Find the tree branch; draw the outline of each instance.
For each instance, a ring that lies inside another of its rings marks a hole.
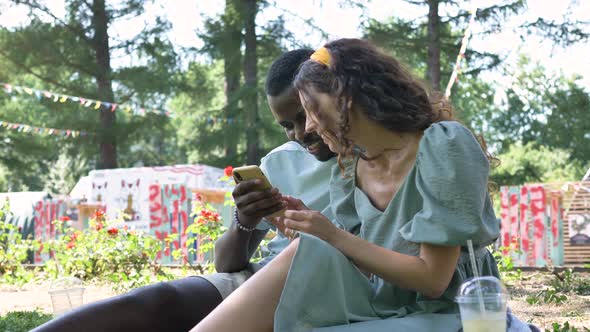
[[[88,9],[92,10],[93,9],[92,5],[85,0],[82,0],[82,1],[88,8]]]
[[[52,17],[56,21],[58,22],[83,40],[90,45],[92,45],[92,40],[86,36],[84,30],[77,29],[77,28],[67,23],[58,17],[53,13],[46,7],[41,5],[34,1],[23,1],[21,2],[19,1],[15,3],[21,4],[21,3],[30,7],[30,8],[39,10],[44,13]]]
[[[404,2],[409,3],[413,5],[427,5],[427,2],[425,1],[408,0],[404,0]]]
[[[19,68],[43,81],[54,85],[63,89],[67,91],[72,91],[72,94],[81,95],[87,95],[87,91],[82,91],[63,84],[49,77],[46,77],[33,71],[30,67],[16,61],[9,56],[4,52],[0,49],[0,54],[6,58],[14,64]],[[96,99],[96,97],[92,95],[91,99]]]
[[[314,29],[321,33],[323,39],[324,39],[328,38],[329,34],[324,30],[313,22],[311,18],[307,19],[304,18],[298,14],[284,8],[279,7],[276,1],[271,5],[274,7],[279,10],[284,12],[296,18],[301,20],[305,23],[307,24]]]

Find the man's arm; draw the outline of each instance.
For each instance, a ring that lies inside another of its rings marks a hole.
[[[251,232],[240,229],[236,223],[239,222],[243,227],[250,228],[254,228],[261,220],[265,216],[269,215],[282,209],[286,206],[276,188],[270,190],[260,191],[255,191],[256,186],[261,184],[260,180],[252,180],[239,183],[234,189],[232,195],[236,204],[237,214],[238,221],[234,220],[228,230],[217,241],[215,245],[215,267],[218,272],[224,272],[229,273],[243,270],[247,265],[251,257],[267,232],[255,229]]]

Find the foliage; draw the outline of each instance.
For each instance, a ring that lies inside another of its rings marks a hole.
[[[99,210],[90,221],[90,227],[82,231],[76,230],[68,226],[69,218],[65,217],[55,222],[58,237],[45,244],[44,251],[53,254],[53,259],[45,263],[45,270],[54,277],[71,276],[85,280],[98,279],[107,280],[117,284],[119,288],[131,288],[152,283],[157,280],[165,280],[171,278],[156,261],[156,256],[161,247],[161,242],[154,237],[130,230],[126,227],[120,228],[115,228],[115,221],[106,220],[103,212]]]
[[[538,292],[533,295],[526,298],[527,303],[531,305],[538,304],[541,302],[548,304],[555,303],[556,305],[560,305],[566,302],[568,299],[566,295],[561,293],[553,288],[545,289]]]
[[[209,204],[204,204],[199,193],[193,203],[192,215],[194,219],[193,223],[187,228],[186,233],[190,233],[198,235],[198,253],[203,255],[206,259],[202,272],[214,272],[214,265],[211,259],[214,256],[215,242],[227,229],[223,224],[222,218],[213,206]],[[227,166],[224,171],[224,175],[218,181],[231,182],[233,177],[231,177],[233,166]],[[192,236],[187,242],[187,247],[190,247],[189,252],[194,252],[193,245],[197,238]],[[225,196],[225,200],[224,205],[230,205],[234,202],[231,195],[228,191]],[[180,256],[177,249],[175,256]]]
[[[502,246],[495,250],[494,250],[492,254],[495,259],[497,263],[498,269],[500,273],[503,280],[522,280],[522,273],[521,269],[515,269],[514,264],[511,253],[517,253],[521,251],[517,250],[515,244],[508,247]],[[506,252],[506,254],[503,253]]]
[[[560,273],[555,273],[555,278],[551,282],[551,287],[558,291],[566,293],[573,292],[579,295],[590,295],[590,280],[585,279],[574,273],[573,269],[567,269]]]
[[[16,226],[8,223],[6,220],[10,212],[10,208],[7,202],[5,202],[0,210],[0,281],[11,284],[16,284],[22,286],[33,278],[33,272],[26,269],[23,265],[27,260],[28,252],[39,248],[38,242],[30,239],[24,239]]]
[[[82,0],[65,0],[63,19],[51,11],[48,1],[24,0],[12,0],[11,4],[29,9],[29,21],[21,26],[0,29],[0,81],[94,99],[141,105],[148,108],[163,109],[168,95],[174,91],[178,60],[176,52],[166,35],[171,25],[160,17],[150,15],[149,19],[144,15],[145,1],[136,0],[104,3],[104,21],[100,16],[99,2],[93,6]],[[1,120],[57,128],[70,128],[91,132],[93,136],[75,138],[76,145],[68,146],[66,154],[77,160],[84,160],[90,168],[100,167],[101,151],[97,143],[110,136],[117,144],[119,164],[125,167],[136,165],[159,165],[182,161],[174,147],[176,138],[167,119],[157,115],[141,117],[129,115],[124,112],[116,111],[116,125],[110,126],[101,123],[101,116],[111,115],[71,103],[56,103],[33,97],[18,96],[14,98],[0,98],[0,114]],[[52,168],[36,162],[43,159],[50,164],[57,161],[64,143],[63,138],[2,131],[0,135],[0,151],[6,151],[0,159],[15,175],[7,186],[14,190],[29,189],[41,191],[45,186],[39,175],[48,173]],[[118,25],[129,20],[143,21],[135,36],[125,31],[125,39],[118,34]],[[101,40],[101,23],[109,29]]]
[[[87,164],[84,159],[74,158],[68,155],[66,151],[62,151],[55,162],[51,162],[48,166],[48,172],[42,176],[43,181],[45,186],[43,190],[51,193],[62,194],[66,194],[70,192],[76,184],[76,183],[88,170]]]
[[[23,311],[7,312],[4,316],[0,316],[0,331],[11,332],[26,332],[31,330],[35,328],[52,319],[52,315],[45,314],[37,310],[35,311]]]
[[[545,329],[545,332],[589,332],[590,330],[589,328],[583,327],[583,330],[580,330],[574,327],[570,327],[569,322],[566,321],[563,325],[563,326],[559,323],[556,322],[552,324],[552,330]]]
[[[583,176],[583,169],[578,161],[571,161],[570,152],[557,148],[551,148],[544,146],[539,146],[534,142],[530,142],[526,144],[519,142],[515,142],[503,153],[496,155],[500,160],[500,166],[494,169],[491,175],[491,179],[499,185],[520,185],[526,183],[555,182],[564,181],[575,181]]]
[[[590,147],[587,143],[590,130],[590,112],[585,111],[590,109],[590,94],[578,81],[580,77],[565,77],[561,74],[549,74],[546,69],[523,55],[515,67],[507,70],[505,76],[512,77],[512,81],[506,88],[506,95],[500,108],[500,112],[491,115],[490,125],[494,130],[494,139],[498,144],[501,152],[507,151],[511,145],[517,142],[521,142],[525,145],[530,142],[534,143],[536,147],[544,146],[550,149],[562,149],[570,152],[569,161],[581,163],[581,167],[589,167],[587,157],[590,153]]]
[[[194,220],[192,224],[188,226],[186,233],[198,234],[199,245],[198,248],[198,253],[204,255],[206,259],[204,271],[209,272],[214,272],[214,265],[209,259],[214,253],[214,249],[215,241],[224,233],[226,229],[223,225],[221,217],[210,204],[203,204],[203,202],[197,199],[193,203],[193,211]],[[191,237],[187,242],[187,246],[192,250],[192,245],[198,239],[195,237]]]

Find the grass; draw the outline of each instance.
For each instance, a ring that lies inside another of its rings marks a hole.
[[[52,315],[45,314],[36,310],[34,311],[20,311],[10,312],[3,316],[0,316],[0,331],[7,332],[26,332],[52,319]]]

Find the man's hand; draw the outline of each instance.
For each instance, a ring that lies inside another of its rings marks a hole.
[[[238,213],[239,223],[246,227],[254,227],[260,222],[263,217],[267,216],[279,211],[287,206],[287,203],[283,202],[282,197],[277,188],[257,192],[257,187],[263,184],[261,180],[252,180],[244,181],[236,185],[232,193]]]

